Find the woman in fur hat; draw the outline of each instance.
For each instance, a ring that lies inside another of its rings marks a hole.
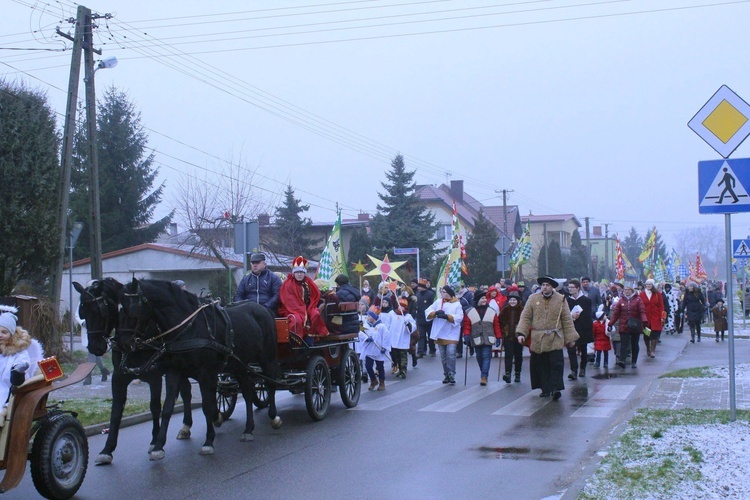
[[[11,384],[11,370],[25,372],[26,380],[36,373],[38,361],[44,358],[41,346],[37,340],[31,338],[28,332],[17,324],[16,309],[3,306],[4,312],[0,316],[0,404],[4,406],[7,402],[9,397]]]

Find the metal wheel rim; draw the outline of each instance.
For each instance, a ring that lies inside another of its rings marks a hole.
[[[344,378],[344,389],[347,395],[350,400],[354,399],[357,391],[356,368],[353,364],[359,362],[352,356],[347,356],[345,363]]]
[[[231,406],[231,397],[223,394],[219,394],[218,399],[219,412],[225,413]]]
[[[313,389],[312,394],[313,404],[316,411],[320,412],[326,407],[326,376],[323,372],[324,368],[327,371],[327,367],[322,366],[321,364],[317,364],[314,370],[312,383]]]
[[[269,396],[268,391],[264,382],[262,381],[256,381],[255,384],[255,389],[257,399],[264,402],[268,400]]]
[[[61,485],[73,485],[77,484],[81,474],[85,468],[82,460],[84,453],[80,442],[77,435],[72,431],[65,431],[55,442],[52,450],[51,463],[51,468],[55,478]]]

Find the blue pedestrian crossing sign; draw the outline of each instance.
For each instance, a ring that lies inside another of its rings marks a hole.
[[[737,239],[733,241],[733,258],[738,259],[745,259],[750,258],[750,239]]]
[[[750,212],[750,159],[731,159],[729,160],[721,160],[703,161],[698,163],[699,213],[706,214],[739,213]]]

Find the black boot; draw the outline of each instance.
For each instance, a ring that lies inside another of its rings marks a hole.
[[[520,372],[516,372],[515,375],[515,379],[513,380],[517,383],[520,383],[521,381],[521,376]]]
[[[101,380],[102,382],[106,382],[108,379],[109,374],[110,376],[110,372],[108,369],[104,368],[102,368],[101,373]]]
[[[510,372],[505,372],[505,373],[502,378],[507,383],[511,383],[511,376]]]
[[[581,378],[585,377],[586,371],[585,366],[582,366],[579,371],[579,372],[578,376]]]

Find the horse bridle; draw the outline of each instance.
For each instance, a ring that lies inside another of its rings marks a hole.
[[[98,296],[94,295],[87,287],[81,297],[81,303],[89,304],[94,303],[100,315],[104,320],[104,329],[100,330],[92,330],[87,323],[87,331],[91,334],[97,334],[109,338],[116,325],[109,327],[112,320],[109,313],[109,306],[117,307],[116,302],[104,295]],[[90,299],[85,298],[90,296]]]

